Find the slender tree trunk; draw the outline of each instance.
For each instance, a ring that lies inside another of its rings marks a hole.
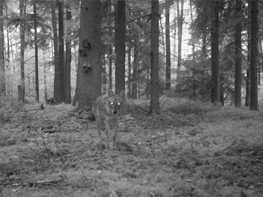
[[[125,90],[125,33],[126,25],[125,6],[125,0],[117,0],[117,6],[115,12],[116,12],[115,29],[115,47],[116,59],[115,66],[116,64],[115,71],[115,84],[116,88],[115,90],[117,94],[121,92],[123,90]]]
[[[159,0],[152,0],[151,9],[152,10],[151,17],[151,74],[150,89],[151,94],[150,105],[150,114],[158,114],[160,113],[159,94],[159,87],[160,89],[159,82],[159,15]]]
[[[138,58],[139,54],[138,47],[139,42],[138,38],[135,38],[134,55],[133,65],[132,80],[132,85],[131,98],[135,99],[137,98],[138,90],[137,92],[138,88],[138,81],[137,83],[138,77]]]
[[[113,80],[112,72],[112,67],[113,63],[112,59],[113,61],[112,54],[113,54],[112,45],[109,45],[108,54],[109,52],[109,61],[108,59],[109,63],[109,90],[112,90],[112,78]]]
[[[65,93],[65,103],[71,104],[71,61],[72,57],[71,50],[71,33],[70,22],[72,17],[71,14],[70,6],[68,4],[66,7],[66,21],[67,19],[66,34],[67,37],[66,42],[66,57],[65,68],[64,72],[65,72],[64,82],[65,88],[64,87]]]
[[[250,107],[250,92],[251,88],[250,77],[251,79],[250,74],[250,69],[251,53],[251,27],[250,25],[247,29],[248,40],[247,45],[247,52],[248,50],[247,56],[247,60],[248,64],[246,74],[246,88],[245,105],[246,107]],[[251,1],[248,1],[248,10],[250,10],[251,10]],[[251,12],[249,11],[248,14],[248,19],[251,20]]]
[[[56,102],[64,102],[65,100],[65,87],[64,82],[65,78],[64,73],[65,75],[64,66],[64,20],[63,13],[64,15],[63,9],[64,5],[63,1],[58,1],[58,8],[59,32],[59,74],[60,72],[59,78],[59,82],[60,98],[61,99]]]
[[[55,69],[54,84],[54,98],[56,102],[60,101],[60,78],[59,59],[58,42],[57,22],[56,8],[57,6],[57,0],[53,0],[51,1],[52,5],[51,7],[52,17],[52,23],[53,33],[54,51],[54,65]]]
[[[48,97],[47,82],[47,71],[46,56],[46,52],[43,52],[43,56],[44,66],[44,95],[45,101]]]
[[[258,86],[262,85],[261,84],[261,70],[263,61],[262,61],[260,57],[260,61],[258,63],[257,76],[258,74],[257,78],[258,82]],[[258,44],[259,46],[259,54],[263,54],[262,43],[260,39]]]
[[[37,19],[36,6],[36,2],[34,2],[34,9],[33,7],[34,11],[34,36],[35,52],[35,86],[36,98],[35,98],[38,103],[39,101],[39,81],[38,64],[38,47],[37,42],[38,44],[37,39]]]
[[[127,93],[128,97],[129,99],[131,96],[131,79],[132,81],[131,74],[131,52],[132,48],[130,43],[128,46],[129,47],[128,50],[128,95]]]
[[[165,11],[165,17],[166,41],[166,90],[169,90],[171,87],[171,59],[170,42],[170,3],[171,2],[167,1]]]
[[[194,65],[192,73],[193,81],[193,99],[195,102],[196,98],[196,62],[195,47],[195,41],[193,37],[192,40],[193,38],[192,47],[193,63]],[[190,12],[191,20],[192,24],[194,22],[193,15],[192,3],[194,2],[190,1]]]
[[[173,29],[174,33],[173,31],[174,43],[174,57],[178,57],[176,56],[177,50],[177,44],[176,46],[177,38],[176,40],[177,34],[177,18],[176,13],[177,15],[176,10],[177,9],[174,9],[174,13],[175,17],[173,20],[174,20],[174,31]],[[177,62],[176,64],[177,58],[174,58],[174,65],[175,69],[177,66]],[[176,4],[176,0],[174,3]]]
[[[184,0],[178,0],[177,5],[177,14],[178,18],[177,16],[178,28],[178,58],[177,71],[178,69],[177,78],[177,79],[180,84],[180,76],[181,78],[180,73],[181,67],[182,51],[182,42],[183,26],[183,19],[184,21],[183,17],[184,15],[183,10],[184,4]],[[177,86],[178,91],[180,91],[181,87],[179,86],[181,85]],[[180,6],[179,1],[181,1],[181,9],[180,11]]]
[[[240,21],[242,16],[241,9],[242,4],[241,0],[236,0],[236,17],[238,20],[238,21],[235,28],[235,106],[237,107],[241,107],[242,103],[241,98],[241,82],[242,84],[241,74],[242,70],[241,69],[242,59],[241,61],[242,55],[241,36],[242,27],[241,26],[241,21]]]
[[[4,38],[3,19],[4,18],[3,13],[3,0],[1,0],[0,3],[0,70],[1,68],[0,74],[1,82],[0,80],[1,89],[0,96],[2,95],[6,95],[6,90],[5,73],[5,65],[4,48]]]
[[[213,6],[214,12],[214,17],[212,23],[211,37],[212,63],[212,102],[215,103],[220,102],[220,83],[219,64],[219,14],[218,1],[214,1],[212,0],[212,4],[216,4]]]
[[[80,108],[91,108],[95,100],[101,93],[101,75],[102,71],[101,62],[101,52],[102,48],[101,39],[101,0],[92,1],[82,0],[81,3],[80,28],[80,39],[78,68],[77,79],[76,91],[73,103],[74,106],[78,102]]]
[[[24,18],[26,9],[26,5],[25,5],[23,0],[20,0],[19,9],[20,7],[20,16],[21,20],[20,25],[20,54],[21,72],[21,84],[19,90],[20,88],[20,93],[19,98],[24,104],[25,90],[25,74],[24,63],[24,59],[25,41],[25,23]]]
[[[251,54],[250,69],[251,85],[250,104],[250,110],[258,110],[258,92],[257,77],[257,73],[258,53],[258,36],[259,28],[258,11],[259,13],[258,6],[258,1],[256,0],[252,1],[251,2]]]

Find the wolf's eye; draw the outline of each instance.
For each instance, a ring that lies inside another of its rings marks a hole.
[[[122,103],[117,103],[118,106],[122,105],[120,104]]]
[[[114,103],[112,102],[109,104],[114,105]]]

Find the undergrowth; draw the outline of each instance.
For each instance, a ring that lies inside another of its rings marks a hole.
[[[118,149],[110,151],[105,149],[104,142],[100,142],[95,124],[87,120],[84,113],[72,112],[73,107],[69,105],[44,106],[46,110],[33,110],[38,108],[37,104],[28,104],[24,106],[0,128],[0,175],[1,179],[0,196],[77,196],[112,196],[116,197],[127,196],[169,196],[226,197],[261,197],[263,193],[263,145],[263,125],[261,112],[253,112],[246,108],[236,108],[232,106],[215,106],[209,103],[194,102],[184,99],[178,99],[164,97],[160,99],[161,114],[150,116],[146,113],[149,106],[148,101],[142,100],[129,101],[128,111],[131,115],[124,116],[119,126]],[[106,139],[105,132],[102,137]]]

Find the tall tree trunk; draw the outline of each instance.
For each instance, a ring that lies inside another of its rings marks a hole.
[[[101,51],[102,47],[101,40],[101,0],[92,1],[82,0],[81,3],[80,28],[80,44],[79,48],[80,50],[77,76],[77,80],[76,91],[73,103],[74,106],[78,101],[79,107],[90,108],[95,100],[101,93],[101,74],[102,70],[101,63]]]
[[[241,9],[242,4],[241,0],[236,0],[236,17],[238,20],[238,21],[235,28],[235,106],[237,107],[241,107],[242,103],[241,98],[241,82],[242,84],[241,74],[242,70],[241,69],[242,59],[241,61],[242,55],[241,36],[242,27],[241,26],[241,21],[240,21],[242,16]]]
[[[113,60],[112,55],[113,53],[112,46],[110,43],[108,51],[108,55],[109,59],[108,58],[109,64],[109,90],[112,90],[112,81],[113,77],[112,74],[112,70]]]
[[[166,38],[166,90],[169,90],[171,87],[171,59],[170,42],[170,2],[169,0],[166,2],[165,13],[165,20]]]
[[[250,71],[251,72],[250,74],[251,80],[250,78],[251,84],[250,103],[250,110],[258,110],[258,96],[257,73],[258,53],[258,34],[259,30],[258,9],[258,1],[256,0],[252,1],[251,2],[251,52]]]
[[[48,95],[47,84],[47,71],[46,56],[46,52],[43,52],[43,56],[44,66],[44,96],[45,100],[48,99]]]
[[[71,33],[70,22],[72,17],[70,7],[70,5],[67,5],[66,10],[66,21],[67,19],[66,33],[67,37],[66,42],[66,57],[65,68],[64,72],[65,72],[64,80],[65,89],[64,87],[65,95],[65,103],[71,104],[71,61],[72,57],[71,50]]]
[[[207,32],[206,28],[203,29],[202,40],[202,58],[205,60],[207,57]]]
[[[132,81],[131,74],[131,53],[132,47],[130,43],[128,46],[128,93],[127,95],[129,99],[131,96],[131,79]]]
[[[196,62],[195,47],[195,39],[196,38],[192,37],[193,40],[192,44],[192,48],[193,62],[194,66],[192,71],[193,83],[193,99],[195,102],[196,98]],[[190,1],[190,9],[191,23],[195,22],[194,21],[193,14],[192,3],[194,2]]]
[[[53,0],[51,1],[52,5],[51,7],[52,17],[52,23],[53,33],[54,51],[54,65],[55,69],[54,84],[54,98],[56,102],[60,101],[60,76],[59,59],[58,42],[57,22],[56,8],[57,6],[57,0]]]
[[[20,22],[20,54],[21,72],[21,84],[19,89],[20,89],[19,93],[20,92],[19,98],[24,104],[25,92],[25,74],[24,63],[24,59],[25,41],[25,23],[24,18],[26,9],[26,5],[24,4],[24,0],[20,0],[19,4],[20,14],[21,21]]]
[[[159,15],[159,0],[152,0],[151,7],[151,12],[152,10],[151,17],[151,67],[151,71],[150,92],[150,96],[151,94],[150,103],[150,113],[153,114],[158,114],[160,113],[159,94],[160,94],[159,89],[160,88],[159,83]]]
[[[35,52],[35,86],[36,98],[35,98],[38,103],[39,101],[39,81],[38,64],[38,47],[37,42],[38,44],[37,37],[37,19],[36,6],[36,2],[34,2],[34,9],[33,7],[34,11],[34,36]]]
[[[173,19],[174,21],[173,20],[174,26],[173,32],[174,42],[174,55],[172,56],[176,57],[177,49],[177,44],[176,46],[177,38],[176,40],[177,34],[177,18],[176,13],[177,15],[176,10],[175,8],[174,10],[174,14],[175,18]],[[175,57],[174,60],[174,66],[176,69],[177,65],[176,61],[177,61]],[[173,3],[176,4],[176,1]]]
[[[0,80],[1,89],[0,96],[2,95],[6,95],[6,91],[5,74],[5,65],[4,48],[4,38],[3,19],[4,18],[3,13],[3,0],[1,0],[0,3],[0,70],[1,68],[0,74],[1,82]]]
[[[63,10],[64,4],[63,6],[63,1],[58,1],[58,5],[59,27],[59,70],[60,76],[59,81],[60,99],[60,100],[56,101],[60,103],[65,101],[65,89],[64,82],[65,78],[64,74],[64,25],[63,14],[64,14]]]
[[[138,47],[139,42],[138,38],[135,38],[134,53],[133,67],[132,78],[132,83],[131,98],[135,99],[137,98],[138,90],[138,82],[137,84],[138,76],[138,58],[139,54]]]
[[[211,3],[213,4],[214,14],[212,23],[211,38],[212,64],[212,102],[215,103],[219,102],[220,100],[220,87],[219,60],[219,9],[218,5],[219,1],[216,1],[212,0]]]
[[[250,77],[250,69],[251,53],[251,26],[248,26],[247,31],[248,40],[247,45],[247,52],[248,50],[247,56],[247,60],[248,64],[246,74],[246,88],[245,105],[246,107],[250,107],[250,92],[251,88]],[[248,1],[248,10],[250,10],[251,10],[251,1]],[[251,12],[249,11],[248,14],[248,19],[251,20]]]
[[[261,57],[259,62],[258,60],[258,63],[257,76],[258,74],[257,78],[258,82],[258,86],[262,85],[261,84],[261,72],[262,64],[263,62]],[[263,54],[262,43],[262,42],[260,39],[258,44],[259,46],[259,54]]]
[[[177,80],[180,84],[180,73],[181,67],[182,51],[182,42],[183,26],[184,17],[183,19],[184,14],[183,11],[184,4],[184,0],[178,0],[177,5],[177,11],[178,33],[178,60],[177,69],[178,71],[177,76]],[[181,87],[179,86],[181,85],[177,86],[178,91],[180,91]],[[179,1],[181,1],[181,5],[180,7]]]
[[[125,33],[126,25],[125,6],[125,0],[117,0],[117,6],[115,11],[116,13],[115,19],[116,17],[115,24],[115,47],[116,59],[115,66],[116,64],[115,71],[115,84],[116,88],[115,90],[117,94],[121,92],[119,91],[125,90]]]

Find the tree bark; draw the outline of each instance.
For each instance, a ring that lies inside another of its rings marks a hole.
[[[58,1],[58,12],[59,18],[58,16],[59,24],[59,74],[60,72],[59,79],[59,83],[60,99],[56,101],[59,103],[66,101],[65,100],[65,87],[64,82],[65,78],[64,73],[65,75],[64,66],[64,20],[63,13],[64,15],[63,9],[64,5],[63,1]]]
[[[19,99],[24,103],[25,93],[25,78],[24,59],[25,41],[25,23],[24,18],[26,9],[26,5],[25,5],[23,0],[20,0],[19,4],[20,14],[21,21],[20,22],[20,54],[21,72],[21,94]]]
[[[241,74],[242,70],[241,69],[242,59],[241,61],[242,55],[241,36],[242,27],[241,26],[241,21],[240,21],[242,16],[241,13],[242,10],[241,9],[242,4],[241,0],[236,0],[236,17],[238,20],[238,21],[235,28],[235,106],[237,107],[241,107],[242,103],[241,98],[241,82],[242,84]]]
[[[37,42],[38,44],[37,37],[37,18],[36,7],[36,3],[35,1],[33,6],[34,12],[34,36],[35,52],[35,88],[36,96],[35,98],[38,103],[39,101],[39,80],[38,63],[38,47]]]
[[[70,5],[67,5],[66,8],[66,21],[67,19],[66,34],[67,37],[66,42],[66,58],[64,74],[64,83],[65,99],[65,103],[71,104],[71,61],[72,57],[71,50],[71,33],[70,22],[72,17],[70,7]]]
[[[134,53],[133,65],[132,72],[132,83],[131,98],[136,99],[137,99],[138,89],[138,82],[137,84],[138,76],[138,58],[139,54],[138,47],[139,42],[138,38],[135,38]]]
[[[212,0],[213,7],[214,11],[214,17],[212,21],[211,40],[212,62],[212,102],[215,103],[220,102],[220,83],[219,64],[219,14],[218,1],[216,1]]]
[[[177,12],[178,32],[178,58],[177,71],[178,69],[177,76],[177,80],[180,85],[180,83],[180,75],[181,67],[182,51],[182,42],[183,26],[183,18],[184,14],[183,12],[184,0],[178,0],[177,5]],[[181,88],[179,84],[178,86],[177,84],[177,90],[180,91],[181,89]],[[180,10],[180,6],[179,1],[181,1],[181,8]]]
[[[123,90],[125,90],[125,33],[126,25],[125,6],[125,0],[117,0],[117,6],[115,12],[116,12],[115,21],[115,47],[116,59],[115,66],[116,64],[115,71],[115,90],[116,94],[120,93]]]
[[[0,96],[2,95],[6,95],[6,91],[5,74],[5,65],[4,48],[4,30],[3,28],[4,24],[3,19],[4,21],[3,10],[3,0],[1,0],[0,3],[0,68],[1,70],[0,75],[1,81],[0,80],[1,90]]]
[[[250,110],[258,110],[258,92],[257,77],[257,73],[258,53],[258,34],[259,30],[258,11],[259,13],[258,6],[258,1],[256,0],[252,1],[251,2],[251,51],[250,70],[250,74],[251,80],[250,78],[251,84],[250,103]]]
[[[160,89],[159,82],[159,16],[160,18],[159,11],[159,0],[152,0],[151,8],[152,12],[151,17],[151,64],[151,71],[150,92],[150,96],[151,94],[150,103],[150,114],[160,114],[159,93],[159,87]]]
[[[57,4],[57,0],[53,0],[51,1],[52,7],[51,5],[52,19],[53,37],[54,47],[54,65],[55,69],[54,84],[54,98],[57,103],[60,99],[60,77],[59,60],[58,42],[57,21],[56,10]]]
[[[166,41],[166,90],[170,90],[171,86],[171,59],[170,42],[170,2],[168,1],[166,2],[165,13],[165,17]]]
[[[80,31],[79,62],[78,60],[77,82],[75,96],[73,103],[74,106],[78,102],[80,108],[91,108],[95,100],[101,93],[101,75],[102,71],[101,62],[101,51],[102,47],[101,40],[101,0],[92,1],[82,0],[81,3]]]
[[[250,92],[251,88],[250,77],[250,69],[251,53],[251,26],[248,26],[247,31],[248,40],[247,45],[247,52],[248,50],[247,56],[247,60],[248,64],[246,74],[246,88],[245,105],[246,107],[250,107]],[[250,10],[251,10],[251,1],[248,1],[248,10]],[[248,14],[248,20],[251,20],[251,12],[249,11]]]

